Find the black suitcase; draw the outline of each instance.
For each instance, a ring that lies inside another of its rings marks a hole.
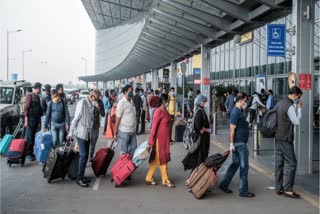
[[[64,179],[67,174],[69,164],[72,159],[72,157],[74,154],[71,148],[72,143],[68,142],[64,145],[62,145],[55,148],[52,148],[44,166],[43,165],[43,170],[44,178],[46,178],[48,183],[49,183],[53,180],[60,178]]]
[[[177,125],[175,128],[175,142],[183,142],[183,137],[184,131],[186,127],[185,125]]]
[[[68,169],[67,175],[69,179],[74,180],[76,179],[78,174],[79,160],[80,156],[78,152],[76,154],[75,152],[71,159]]]

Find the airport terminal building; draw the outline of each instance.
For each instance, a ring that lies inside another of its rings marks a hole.
[[[315,115],[319,108],[320,74],[320,1],[313,0],[155,0],[82,0],[84,6],[96,29],[96,50],[95,75],[79,77],[86,82],[94,82],[102,88],[120,88],[128,83],[148,89],[172,86],[186,90],[191,87],[198,89],[209,97],[216,87],[233,85],[239,90],[250,94],[263,88],[267,90],[272,88],[276,101],[287,95],[289,87],[289,80],[302,87],[304,93],[303,100],[304,106],[301,126],[297,129],[296,146],[299,165],[297,170],[301,174],[310,174],[314,172],[319,160],[319,122],[315,121]],[[283,42],[279,50],[274,51],[269,43],[273,38]],[[181,64],[186,64],[186,71],[182,71]]]

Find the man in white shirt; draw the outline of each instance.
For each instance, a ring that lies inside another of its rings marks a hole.
[[[300,198],[300,195],[294,192],[293,189],[295,178],[297,162],[294,151],[294,126],[299,125],[301,116],[301,111],[302,103],[301,101],[302,91],[298,86],[293,86],[289,91],[289,96],[279,101],[275,108],[277,112],[277,125],[275,138],[276,142],[275,147],[275,179],[276,193],[279,195],[283,195],[287,197],[294,198]],[[285,182],[283,178],[284,172],[284,165],[286,162],[286,168],[287,174]]]
[[[132,155],[133,155],[135,150],[137,146],[136,133],[136,114],[135,107],[133,103],[132,98],[134,96],[133,91],[133,87],[130,85],[126,85],[123,89],[122,91],[124,95],[124,97],[119,101],[117,105],[116,116],[116,120],[114,136],[114,140],[117,140],[119,134],[120,141],[121,147],[121,154],[128,153]]]

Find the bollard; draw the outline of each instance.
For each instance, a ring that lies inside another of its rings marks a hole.
[[[216,136],[217,134],[217,115],[216,111],[213,115],[213,135]]]
[[[254,123],[253,126],[253,150],[254,156],[255,156],[259,155],[259,143],[258,128],[258,124]]]

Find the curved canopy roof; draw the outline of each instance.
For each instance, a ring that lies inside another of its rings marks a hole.
[[[109,11],[113,14],[120,14],[122,6],[130,10],[135,10],[139,2],[141,7],[135,19],[141,19],[143,25],[136,37],[131,39],[135,42],[126,51],[125,56],[121,62],[114,64],[113,68],[109,67],[95,75],[79,77],[83,81],[104,81],[113,80],[135,76],[148,72],[152,69],[160,68],[170,64],[173,61],[180,61],[195,54],[200,52],[201,45],[207,45],[211,47],[215,47],[232,39],[237,34],[243,34],[266,24],[267,23],[291,13],[292,4],[292,0],[180,0],[108,0],[82,0],[85,6],[91,19],[97,30],[101,29],[105,29],[130,22],[131,16],[121,14],[122,19],[117,23],[105,24],[106,16],[103,16],[104,20],[97,20],[93,14],[100,14],[103,10],[101,6],[107,3],[110,5],[115,4],[120,7],[112,7]],[[100,7],[93,7],[93,5],[100,5]],[[90,2],[91,9],[87,8]],[[109,18],[114,20],[114,17]]]

